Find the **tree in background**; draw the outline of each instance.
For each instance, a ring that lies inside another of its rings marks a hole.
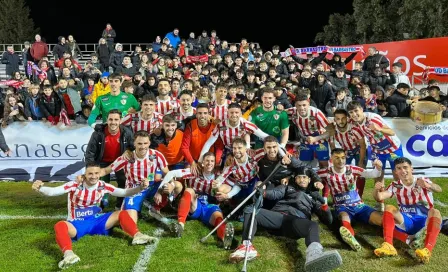
[[[16,43],[21,44],[26,40],[30,41],[34,41],[34,35],[39,33],[39,29],[35,29],[33,20],[29,17],[30,13],[29,7],[27,7],[24,0],[0,0],[0,44],[11,44]]]
[[[324,27],[323,32],[319,32],[314,39],[316,43],[322,42],[327,45],[343,45],[373,43],[404,40],[405,39],[413,39],[439,37],[448,35],[448,12],[448,0],[353,0],[353,6],[354,10],[353,14],[347,14],[343,16],[339,14],[334,14],[330,15],[328,24]]]

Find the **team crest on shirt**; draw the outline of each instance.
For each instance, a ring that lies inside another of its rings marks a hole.
[[[149,155],[148,158],[149,160],[153,160],[156,159],[156,155],[152,154],[153,155]]]
[[[226,126],[222,126],[218,129],[221,131],[223,131],[227,130],[227,127]]]
[[[273,116],[275,120],[278,120],[279,118],[279,114],[274,114]]]
[[[403,187],[403,185],[401,184],[394,184],[393,186],[398,189],[402,189]]]
[[[319,146],[315,149],[318,151],[326,151],[327,149],[327,147],[323,144],[319,144]]]
[[[126,99],[121,99],[120,101],[122,105],[125,105],[126,103]]]

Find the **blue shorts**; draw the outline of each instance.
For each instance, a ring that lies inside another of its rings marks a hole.
[[[75,219],[75,220],[69,222],[74,226],[77,231],[76,237],[72,238],[73,241],[75,241],[86,235],[109,235],[110,230],[106,229],[106,223],[109,218],[113,212],[108,213],[96,214],[97,215],[86,218]]]
[[[404,224],[404,229],[403,229],[399,226],[396,223],[396,229],[403,232],[407,233],[409,235],[414,235],[424,227],[425,227],[427,219],[427,216],[422,215],[418,215],[406,213],[401,212],[402,215],[404,219],[403,226]]]
[[[403,156],[402,146],[400,144],[400,146],[397,150],[392,153],[386,154],[372,154],[372,162],[375,156],[383,163],[382,169],[385,170],[386,166],[386,163],[388,160],[391,170],[394,170],[395,167],[394,160]]]
[[[195,211],[193,214],[189,215],[189,218],[197,220],[199,220],[205,224],[211,226],[210,222],[209,222],[212,215],[216,212],[222,212],[219,207],[218,205],[210,204],[209,204],[207,199],[207,195],[202,195],[197,199],[196,206],[197,206]]]
[[[371,207],[367,205],[363,204],[359,204],[359,205],[353,207],[340,205],[341,206],[336,206],[335,209],[338,215],[342,212],[346,212],[349,216],[351,221],[352,220],[353,220],[369,224],[369,220],[372,212],[376,210]]]
[[[172,170],[176,170],[185,169],[186,167],[186,162],[182,161],[183,162],[176,163],[178,164],[170,165],[168,167],[170,171]],[[161,170],[160,173],[161,174],[162,174]]]
[[[302,161],[313,161],[315,153],[317,156],[318,161],[328,161],[330,157],[329,156],[329,147],[328,142],[323,142],[325,143],[312,145],[310,144],[301,144],[300,146],[300,150],[299,159]]]
[[[126,197],[123,202],[123,205],[122,210],[135,210],[140,213],[142,207],[143,201],[147,198],[155,197],[154,196],[157,191],[159,187],[161,182],[150,182],[150,187],[132,196]]]
[[[359,149],[352,151],[348,151],[346,157],[346,164],[348,165],[352,165],[354,159],[355,162],[355,165],[358,166],[359,164],[360,158]],[[370,154],[370,147],[366,149],[366,153],[363,164],[366,165]]]
[[[236,199],[243,199],[250,195],[254,190],[256,182],[260,181],[259,180],[258,177],[255,177],[247,183],[243,184],[246,185],[243,187],[239,184],[237,184],[243,188],[233,197]]]

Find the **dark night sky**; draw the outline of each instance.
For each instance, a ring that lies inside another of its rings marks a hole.
[[[283,51],[290,43],[297,47],[310,46],[314,45],[314,36],[327,24],[329,15],[333,13],[353,13],[352,1],[330,1],[326,3],[320,2],[319,4],[285,1],[280,5],[242,4],[237,1],[228,1],[212,0],[203,5],[195,1],[194,9],[191,1],[180,1],[182,7],[176,9],[173,0],[169,1],[116,1],[121,4],[114,4],[110,1],[98,1],[92,0],[62,1],[48,0],[44,1],[26,0],[31,10],[31,15],[36,26],[40,27],[42,36],[50,43],[57,43],[57,36],[66,36],[72,34],[79,43],[97,43],[106,24],[110,22],[117,33],[116,42],[127,43],[133,42],[146,43],[152,42],[157,35],[163,36],[177,27],[180,31],[181,38],[188,38],[189,32],[194,31],[197,38],[204,29],[209,32],[215,28],[219,37],[230,42],[238,42],[244,37],[250,41],[259,42],[262,48],[269,51],[273,45],[278,44]],[[222,7],[211,9],[211,1],[216,6]],[[165,20],[159,18],[164,16]]]

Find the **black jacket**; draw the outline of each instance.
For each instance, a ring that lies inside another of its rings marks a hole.
[[[0,149],[4,152],[8,151],[9,149],[8,145],[6,143],[4,136],[2,132],[1,127],[0,128]]]
[[[390,112],[389,111],[389,116],[392,117],[410,117],[410,105],[406,104],[406,100],[411,99],[406,95],[402,94],[396,90],[392,95],[386,98],[386,102],[388,103]]]
[[[2,64],[6,64],[6,74],[12,77],[13,73],[20,71],[19,66],[20,65],[22,65],[22,61],[20,60],[20,56],[14,53],[13,54],[9,53],[11,52],[5,51],[2,56],[1,62]]]
[[[322,223],[328,225],[332,223],[332,215],[330,209],[328,208],[324,211],[322,207],[324,200],[318,191],[309,192],[300,188],[294,183],[291,185],[280,185],[272,189],[265,191],[264,198],[270,200],[279,200],[272,209],[272,211],[283,213],[303,218],[303,215],[310,220],[313,213],[317,215]]]
[[[332,87],[325,81],[323,85],[320,85],[316,78],[315,83],[312,87],[311,92],[311,98],[316,104],[318,109],[325,113],[326,106],[330,101],[332,108],[335,104],[335,96]]]
[[[362,70],[365,71],[371,72],[375,69],[377,64],[378,64],[380,68],[385,69],[389,66],[389,62],[385,56],[377,53],[372,56],[368,56],[364,61]]]
[[[293,107],[290,101],[286,92],[284,90],[280,97],[277,97],[275,101],[274,100],[274,105],[276,106],[280,104],[283,105],[284,109],[288,109]]]
[[[92,134],[87,147],[85,154],[85,160],[86,164],[94,162],[99,163],[101,162],[104,154],[105,140],[105,129],[107,128],[107,124],[97,124]],[[134,150],[134,138],[132,130],[126,126],[120,125],[120,153],[124,153],[126,149]]]
[[[339,54],[335,54],[332,59],[328,59],[324,58],[323,61],[333,69],[342,68],[346,69],[345,68],[346,64],[347,64],[356,56],[357,52],[355,52],[351,54],[343,61],[340,59],[342,59],[340,55]],[[339,61],[336,61],[334,58],[338,56],[339,57]]]
[[[326,52],[324,53],[320,53],[318,57],[310,59],[303,59],[297,56],[292,56],[293,60],[302,65],[308,62],[310,63],[313,69],[320,63],[324,60],[327,54]]]

